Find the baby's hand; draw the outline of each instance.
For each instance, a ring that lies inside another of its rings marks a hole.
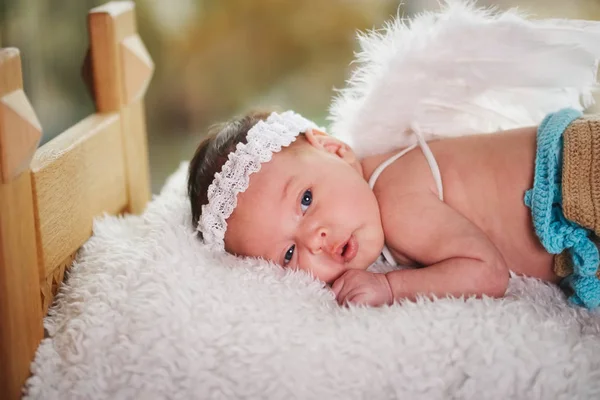
[[[332,288],[337,300],[340,305],[348,303],[361,304],[372,306],[379,306],[385,304],[391,304],[393,300],[393,294],[388,280],[385,274],[373,273],[361,270],[348,270],[333,283]]]

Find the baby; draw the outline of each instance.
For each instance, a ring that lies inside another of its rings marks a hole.
[[[330,285],[338,302],[377,306],[420,296],[504,296],[511,272],[555,283],[565,281],[576,302],[592,308],[598,305],[594,297],[600,281],[595,277],[599,253],[591,241],[595,227],[594,207],[589,208],[583,200],[600,196],[589,184],[600,170],[585,150],[600,146],[600,122],[584,120],[578,111],[567,109],[548,115],[541,125],[490,134],[444,139],[361,159],[345,143],[323,132],[310,122],[295,113],[253,113],[214,128],[198,148],[190,164],[188,188],[193,218],[202,239],[215,249],[241,256],[261,257],[287,268],[302,269]],[[416,267],[373,274],[366,269],[383,255],[389,263]],[[575,196],[561,196],[564,175],[581,172],[583,179],[569,178]],[[582,169],[578,157],[589,164]]]

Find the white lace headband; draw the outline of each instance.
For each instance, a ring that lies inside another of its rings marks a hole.
[[[247,136],[247,143],[238,143],[235,151],[230,153],[221,171],[216,173],[213,181],[208,189],[208,203],[202,206],[202,211],[197,230],[202,232],[204,243],[210,245],[217,250],[224,250],[224,237],[227,227],[227,220],[231,215],[237,204],[237,195],[243,192],[248,188],[250,175],[260,170],[261,164],[271,160],[273,154],[294,142],[299,134],[313,128],[318,128],[314,123],[291,111],[287,111],[281,114],[273,113],[264,121],[260,121],[249,130]]]

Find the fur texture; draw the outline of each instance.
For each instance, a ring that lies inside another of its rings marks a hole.
[[[49,336],[40,344],[27,385],[27,399],[166,399],[258,399],[380,399],[385,398],[430,399],[600,399],[600,315],[569,305],[557,288],[528,278],[512,278],[507,296],[499,300],[454,299],[422,300],[378,308],[339,308],[327,287],[302,272],[287,271],[263,261],[211,254],[195,237],[185,190],[186,165],[182,165],[142,216],[107,217],[94,223],[94,236],[85,244],[45,323]],[[460,134],[485,126],[487,130],[534,122],[547,110],[560,104],[579,105],[579,94],[588,95],[593,80],[590,71],[600,44],[591,33],[598,25],[582,28],[567,22],[556,40],[558,23],[523,21],[514,11],[495,17],[464,2],[451,2],[443,14],[424,14],[408,25],[397,19],[383,32],[362,37],[361,67],[332,108],[334,134],[350,134],[363,154],[399,146],[412,138],[400,134],[416,124],[435,133]],[[522,66],[533,62],[546,68],[522,70]],[[516,97],[528,106],[513,105]],[[495,80],[492,92],[488,80]]]
[[[567,106],[582,110],[593,104],[592,90],[597,87],[596,74],[600,50],[600,22],[564,20],[530,20],[516,10],[501,12],[476,7],[475,2],[463,0],[445,0],[441,12],[425,12],[408,21],[398,17],[390,21],[383,30],[359,34],[360,51],[355,58],[356,67],[346,86],[333,101],[330,110],[330,133],[349,142],[361,157],[388,151],[414,143],[415,137],[410,132],[416,128],[423,133],[426,140],[438,137],[490,132],[538,124],[546,114]]]
[[[182,165],[142,216],[106,217],[94,223],[94,235],[84,246],[45,324],[49,334],[39,347],[27,385],[29,399],[311,399],[545,399],[600,399],[600,315],[570,306],[558,289],[531,279],[512,278],[507,298],[499,300],[451,299],[411,302],[380,308],[339,308],[326,287],[301,272],[286,271],[265,262],[210,254],[193,235],[189,206],[185,191],[186,165]]]

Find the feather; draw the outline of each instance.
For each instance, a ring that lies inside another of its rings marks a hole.
[[[426,139],[490,132],[538,124],[547,113],[566,107],[584,110],[593,104],[593,92],[597,87],[597,71],[600,54],[600,22],[569,20],[532,20],[515,9],[502,12],[492,9],[476,8],[474,1],[446,0],[441,11],[421,13],[409,21],[396,16],[383,29],[358,34],[360,50],[354,62],[357,66],[345,86],[333,100],[329,111],[330,133],[349,142],[361,157],[411,145],[417,140],[411,132],[417,126]]]

